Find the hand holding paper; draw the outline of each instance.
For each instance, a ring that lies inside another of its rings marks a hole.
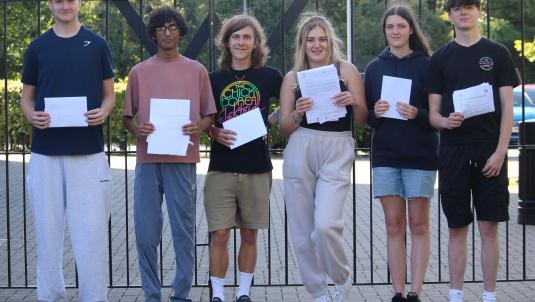
[[[147,153],[152,154],[160,154],[186,156],[187,152],[187,148],[190,143],[190,136],[183,134],[183,126],[190,123],[189,119],[190,105],[190,100],[170,99],[158,99],[152,98],[150,104],[150,120],[155,129],[147,138],[148,146]]]
[[[87,97],[83,96],[84,97],[68,97],[48,98],[44,98],[45,110],[50,116],[50,123],[49,127],[87,127],[88,125],[85,115],[87,108]]]
[[[410,104],[410,100],[412,81],[411,79],[407,79],[396,77],[387,76],[383,76],[382,84],[381,97],[382,100],[386,100],[389,104],[388,108],[382,115],[382,117],[392,118],[396,119],[407,120],[407,118],[399,113],[396,109],[396,103],[399,102]]]
[[[297,76],[301,93],[304,96],[310,97],[314,102],[311,110],[306,112],[307,122],[310,123],[323,123],[329,121],[334,121],[339,119],[347,114],[346,108],[337,106],[334,104],[333,97],[341,92],[340,88],[339,79],[335,66],[332,64],[325,66],[297,72]]]
[[[453,98],[454,108],[456,112],[461,112],[464,114],[464,118],[468,118],[488,113],[495,111],[494,102],[494,98],[492,86],[488,83],[482,83],[482,84],[453,92]]]
[[[234,131],[237,135],[234,144],[229,145],[229,149],[233,149],[254,140],[267,134],[267,131],[259,108],[255,108],[255,109],[240,115],[227,121],[223,123],[224,128]]]

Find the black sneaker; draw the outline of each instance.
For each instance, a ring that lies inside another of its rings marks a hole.
[[[244,295],[240,296],[240,297],[236,299],[236,302],[252,302],[252,301],[249,296],[245,295]]]
[[[421,302],[421,301],[418,296],[415,292],[409,292],[407,295],[406,301],[409,302]]]
[[[218,297],[213,297],[211,301],[212,302],[222,302],[222,300]]]
[[[397,293],[392,297],[391,302],[405,302],[407,301],[403,296],[402,298],[402,293]]]

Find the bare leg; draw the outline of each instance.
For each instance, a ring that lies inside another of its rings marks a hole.
[[[449,264],[450,282],[450,287],[453,289],[457,289],[462,290],[463,286],[464,275],[466,267],[467,261],[467,244],[466,242],[467,238],[468,226],[463,227],[449,229],[448,257]]]
[[[230,231],[228,228],[223,230],[217,230],[212,233],[212,238],[210,252],[210,275],[216,277],[221,278],[225,278],[226,273],[229,265],[228,248],[227,246],[230,235]]]
[[[239,270],[242,272],[253,273],[255,269],[257,258],[257,230],[249,229],[240,229],[241,243],[239,252],[238,259]]]
[[[428,266],[430,242],[429,235],[429,204],[430,202],[428,198],[415,198],[408,201],[409,225],[411,236],[411,253],[410,257],[411,277],[411,291],[419,295],[420,295],[426,271]]]
[[[398,196],[385,196],[380,198],[384,213],[387,232],[387,245],[388,265],[390,272],[395,293],[404,293],[406,269],[406,252],[405,235],[406,227],[405,200]]]
[[[498,226],[498,222],[484,221],[479,221],[478,223],[481,240],[481,259],[484,285],[484,289],[490,292],[494,292],[496,288],[497,273],[499,262],[499,247]]]

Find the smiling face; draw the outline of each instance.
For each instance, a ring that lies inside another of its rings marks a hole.
[[[311,67],[316,67],[325,65],[328,63],[329,55],[329,41],[326,33],[324,29],[319,26],[315,26],[314,28],[309,31],[306,37],[305,46],[305,51],[308,62]]]
[[[232,33],[229,38],[228,45],[233,61],[250,61],[252,56],[253,51],[257,45],[257,41],[255,39],[254,30],[249,26],[245,27]]]
[[[65,23],[69,23],[76,22],[78,18],[78,12],[80,8],[81,4],[81,0],[48,0],[47,4],[52,14],[55,18],[56,22]]]
[[[410,25],[407,20],[397,15],[391,15],[387,17],[385,24],[384,33],[390,48],[403,49],[409,47],[409,39],[412,32]]]
[[[448,13],[448,17],[449,21],[453,24],[455,28],[459,30],[466,31],[477,29],[478,24],[478,20],[481,15],[480,9],[475,5],[459,5],[461,6],[452,7]]]
[[[156,29],[154,39],[156,40],[159,51],[168,51],[176,49],[178,42],[180,38],[180,30],[177,25],[176,21],[172,20],[173,21],[168,21],[164,23],[164,26],[158,27]]]

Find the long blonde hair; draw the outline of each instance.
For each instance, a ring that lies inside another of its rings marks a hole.
[[[295,44],[294,65],[293,69],[295,72],[304,70],[310,68],[307,56],[306,55],[306,39],[310,31],[317,27],[319,27],[325,31],[327,37],[328,45],[327,55],[329,59],[327,64],[334,64],[344,59],[344,56],[342,52],[343,44],[336,34],[333,26],[327,18],[317,13],[308,13],[303,15],[298,25],[298,27]]]

